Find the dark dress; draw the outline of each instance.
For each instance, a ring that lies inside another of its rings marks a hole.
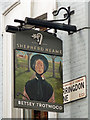
[[[45,80],[39,80],[35,78],[32,80],[30,80],[26,83],[25,88],[27,94],[31,101],[32,100],[39,101],[48,102],[48,101],[51,97],[53,93],[53,89],[51,85],[44,79]]]

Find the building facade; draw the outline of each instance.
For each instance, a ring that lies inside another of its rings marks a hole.
[[[16,26],[19,24],[14,22],[14,19],[17,19],[24,20],[25,17],[37,17],[45,13],[47,13],[47,19],[49,20],[62,18],[64,13],[66,12],[62,10],[55,18],[52,14],[53,11],[63,6],[63,7],[68,8],[70,5],[70,11],[74,10],[75,12],[71,17],[71,25],[76,25],[77,29],[79,29],[90,26],[89,25],[89,9],[90,3],[89,5],[89,0],[85,1],[75,1],[71,2],[62,0],[61,1],[57,0],[53,0],[48,1],[48,0],[44,1],[40,0],[37,1],[33,0],[28,0],[27,2],[24,0],[6,0],[0,3],[0,18],[1,16],[0,23],[0,45],[1,43],[0,50],[0,78],[0,117],[3,118],[23,118],[23,116],[24,112],[25,112],[25,117],[27,118],[32,116],[32,111],[30,110],[26,110],[23,112],[23,109],[18,109],[13,107],[13,87],[14,89],[13,82],[13,75],[14,77],[13,70],[12,70],[14,66],[13,61],[13,45],[12,34],[5,31],[6,25],[11,25]],[[89,70],[88,72],[89,64],[89,50],[88,52],[89,41],[88,37],[89,33],[89,29],[83,29],[79,31],[72,34],[68,35],[68,32],[63,32],[65,31],[58,30],[57,33],[58,38],[62,39],[63,41],[63,82],[67,82],[74,79],[78,78],[82,76],[86,76],[87,92],[87,97],[84,98],[73,102],[68,103],[64,105],[64,113],[60,113],[48,112],[48,117],[51,118],[88,118],[89,116],[89,112],[90,112],[88,108],[89,104]],[[66,24],[68,23],[67,19],[66,21],[62,22]]]

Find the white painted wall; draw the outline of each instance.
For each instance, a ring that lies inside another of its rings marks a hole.
[[[32,0],[31,11],[32,11],[31,14],[32,17],[36,17],[45,13],[49,14],[48,15],[48,19],[53,19],[52,11],[56,9],[56,0]]]
[[[2,42],[1,29],[1,18],[0,20],[0,120],[2,117]],[[0,18],[1,16],[1,7],[0,8]],[[0,4],[1,5],[1,2]]]
[[[2,115],[3,111],[2,113],[3,106],[2,108],[3,100],[3,89],[2,91],[3,87],[3,40],[2,37],[3,39],[2,32],[2,12],[6,7],[7,9],[7,6],[11,5],[13,1],[16,1],[14,0],[10,0],[12,1],[8,0],[10,1],[8,3],[7,0],[3,0],[5,1],[0,1],[0,119],[4,116]]]
[[[30,5],[30,0],[28,0],[26,3],[25,0],[20,0],[21,4],[20,4],[5,16],[5,14],[3,15],[3,19],[1,19],[0,18],[0,27],[2,23],[3,25],[2,30],[0,29],[0,77],[0,118],[2,118],[2,116],[8,118],[13,117],[17,118],[20,117],[22,118],[23,117],[22,110],[18,109],[12,109],[13,107],[13,70],[12,72],[13,66],[13,60],[12,45],[12,41],[11,34],[5,32],[5,26],[8,24],[13,25],[17,25],[17,24],[13,22],[15,18],[24,20],[25,17],[36,17],[46,12],[48,12],[48,19],[53,19],[53,17],[51,13],[55,9],[56,5],[55,0],[53,0],[53,2],[51,2],[52,0],[48,1],[49,0],[44,1],[45,5],[41,0],[35,1],[37,0],[32,0],[32,2]],[[63,54],[64,74],[64,82],[74,79],[83,75],[86,75],[87,77],[87,84],[88,82],[88,30],[84,30],[79,32],[68,36],[68,34],[66,32],[58,31],[58,37],[62,39],[64,44],[63,43],[64,56]],[[69,7],[67,6],[71,6],[72,11],[73,9],[75,10],[75,14],[71,16],[71,24],[74,24],[78,27],[76,28],[81,28],[85,26],[88,26],[88,11],[87,7],[88,3],[82,2],[74,0],[73,2],[69,2],[70,0],[66,1],[68,0],[57,0],[57,4],[58,8],[62,6]],[[65,111],[64,113],[60,113],[58,114],[58,118],[83,118],[88,117],[88,97],[86,98],[82,99],[75,102],[70,103],[65,105]],[[3,13],[13,2],[14,4],[13,0],[6,0],[2,2],[2,4],[0,2],[0,6],[2,5],[2,11],[0,7],[0,16],[3,10]],[[49,118],[57,117],[57,114],[52,112],[49,112]],[[61,17],[60,14],[54,19],[57,19]],[[3,116],[2,113],[2,103],[3,105]],[[3,32],[3,42],[1,33],[2,34]],[[3,86],[3,95],[2,92],[2,84]],[[3,102],[2,99],[2,94],[3,96]],[[87,96],[88,95],[88,91],[87,92]],[[35,2],[34,4],[32,3]],[[49,4],[46,3],[48,3],[49,1]],[[1,21],[2,20],[3,24]],[[31,8],[30,6],[31,4]],[[3,56],[3,60],[2,58]],[[88,89],[88,85],[87,88]]]
[[[5,31],[6,25],[19,25],[16,23],[14,23],[14,19],[19,19],[24,20],[26,16],[29,17],[30,17],[30,0],[26,1],[28,2],[23,2],[23,0],[21,0],[20,3],[7,14],[3,11],[3,13],[4,13],[2,17],[3,21],[3,31],[2,29],[3,35],[3,117],[5,118],[9,118],[13,117],[17,118],[22,116],[22,114],[19,114],[23,112],[19,109],[13,109],[13,92],[14,94],[13,90],[14,86],[13,88],[14,83],[13,85],[14,80],[13,73],[13,46],[12,35],[10,33],[6,33]],[[14,1],[13,4],[15,3]]]
[[[13,108],[13,81],[14,83],[13,78],[13,47],[12,34],[10,33],[6,33],[5,30],[6,25],[13,25],[17,26],[19,24],[15,23],[14,24],[14,19],[19,19],[24,20],[26,16],[27,17],[36,17],[47,12],[48,14],[48,19],[52,19],[53,17],[52,12],[55,8],[55,0],[52,1],[54,2],[49,1],[49,5],[47,0],[44,3],[44,0],[43,1],[43,2],[39,0],[37,1],[32,0],[32,3],[31,0],[28,0],[27,2],[24,0],[19,0],[20,4],[19,4],[14,8],[7,14],[7,9],[4,9],[11,5],[11,2],[8,6],[8,0],[4,3],[6,3],[6,6],[3,2],[3,8],[2,25],[3,41],[3,46],[2,44],[3,50],[3,62],[2,60],[3,66],[3,102],[2,100],[3,106],[3,117],[6,118],[23,118],[23,111],[21,109],[17,109]],[[16,1],[12,2],[14,4],[15,2]],[[28,112],[30,111],[26,111],[26,113]],[[51,116],[51,114],[48,115]]]
[[[63,76],[64,82],[66,82],[73,79],[77,78],[81,76],[86,75],[87,79],[87,85],[88,83],[88,30],[83,30],[75,34],[69,35],[65,32],[58,31],[58,37],[60,37],[63,41],[63,52],[64,50],[63,57],[63,65],[64,71]],[[70,6],[71,8],[71,10],[75,10],[75,14],[71,16],[71,25],[76,25],[77,27],[77,29],[87,26],[88,26],[88,3],[86,2],[80,2],[78,1],[74,2],[69,2],[70,0],[67,2],[66,2],[62,0],[59,3],[59,0],[57,0],[58,4],[58,8],[60,8],[62,6],[66,7]],[[64,113],[59,113],[58,116],[60,118],[87,118],[88,116],[88,96],[86,98],[79,100],[75,102],[69,103],[64,106]],[[60,18],[60,13],[57,18],[57,19]],[[63,13],[65,13],[64,10]],[[67,22],[68,21],[64,22],[67,23]],[[87,88],[88,89],[88,85]],[[87,92],[88,95],[88,91]]]
[[[89,41],[90,37],[90,28],[88,31],[88,93],[90,93],[90,86],[89,88],[90,84],[90,79],[89,81],[90,77],[90,39]],[[89,120],[90,120],[90,94],[88,94],[88,116]],[[90,26],[90,2],[89,0],[88,9],[88,26]]]

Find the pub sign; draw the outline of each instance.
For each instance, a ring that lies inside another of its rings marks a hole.
[[[14,81],[15,85],[14,90],[14,106],[18,108],[22,108],[38,110],[50,111],[57,112],[62,112],[64,111],[63,102],[63,65],[62,61],[63,61],[62,57],[63,55],[62,40],[54,36],[55,35],[51,33],[38,31],[34,30],[29,30],[31,31],[26,31],[16,32],[14,44],[14,60],[15,64],[14,69]]]

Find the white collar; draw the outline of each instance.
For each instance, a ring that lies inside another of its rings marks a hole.
[[[36,76],[35,78],[38,80],[38,78]],[[44,80],[44,77],[42,77],[42,80]]]

